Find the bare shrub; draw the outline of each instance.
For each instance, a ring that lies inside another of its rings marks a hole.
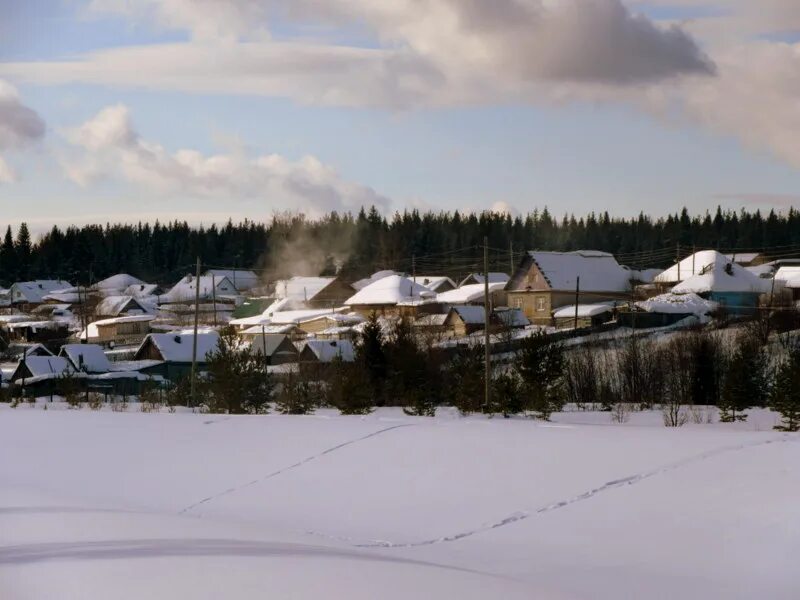
[[[631,408],[627,403],[622,402],[618,402],[614,404],[610,413],[612,422],[622,424],[628,422],[630,418]]]
[[[96,411],[102,408],[104,398],[103,395],[97,392],[89,392],[87,403],[90,409]]]

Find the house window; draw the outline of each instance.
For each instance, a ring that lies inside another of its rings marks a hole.
[[[543,297],[537,297],[536,300],[536,309],[537,311],[542,312],[546,310],[546,299]]]
[[[522,298],[515,298],[514,301],[514,308],[521,309],[522,309],[523,305],[523,301]]]

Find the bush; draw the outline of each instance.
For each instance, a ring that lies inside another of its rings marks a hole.
[[[796,343],[790,349],[788,358],[776,369],[775,378],[775,384],[772,390],[769,407],[782,415],[781,423],[774,428],[781,431],[794,432],[800,431],[800,344]]]
[[[325,397],[328,404],[338,409],[342,414],[351,415],[361,415],[371,413],[374,405],[368,376],[358,363],[345,363],[339,357],[331,363],[331,377],[325,389]]]
[[[538,418],[549,420],[551,414],[562,409],[565,403],[564,380],[564,352],[561,344],[553,341],[544,333],[538,332],[533,335],[523,339],[515,363],[516,370],[520,378],[524,409],[535,413]]]
[[[290,372],[286,381],[280,386],[280,390],[277,395],[275,401],[276,410],[282,414],[308,414],[314,411],[320,402],[320,394],[318,388],[302,374],[298,375]]]

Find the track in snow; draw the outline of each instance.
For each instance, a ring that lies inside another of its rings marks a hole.
[[[475,528],[446,536],[413,542],[399,543],[388,541],[373,541],[351,544],[355,547],[364,548],[406,548],[424,546],[457,541],[481,533],[495,529],[539,515],[566,507],[570,505],[590,499],[600,494],[614,489],[637,484],[652,477],[673,471],[694,463],[701,462],[719,455],[751,448],[789,441],[799,441],[795,438],[785,435],[770,440],[719,448],[712,450],[654,469],[619,479],[613,480],[576,496],[549,504],[537,509],[518,511],[498,521]],[[348,538],[338,538],[315,532],[305,532],[314,535],[318,535],[332,539],[346,540]]]
[[[262,482],[299,467],[345,447],[361,442],[396,429],[413,426],[413,422],[384,428],[361,437],[344,442],[329,448],[317,454],[305,458],[295,463],[268,474],[264,476],[241,485],[229,488],[224,491],[205,498],[180,510],[178,514],[184,514],[204,504]]]

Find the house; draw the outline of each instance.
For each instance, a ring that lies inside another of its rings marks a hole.
[[[444,276],[417,275],[411,279],[417,283],[419,283],[433,292],[440,293],[455,289],[457,287],[455,283],[450,277]]]
[[[18,282],[13,284],[10,289],[11,302],[15,305],[38,305],[45,302],[44,297],[51,293],[73,287],[71,283],[61,280],[35,280],[37,281]]]
[[[139,299],[154,297],[156,297],[163,294],[163,291],[159,285],[146,283],[142,283],[129,286],[123,290],[121,295],[133,296]]]
[[[60,349],[59,356],[68,360],[72,368],[77,372],[96,374],[106,373],[112,370],[112,366],[102,347],[96,344],[66,344]]]
[[[577,328],[581,328],[598,326],[608,322],[612,319],[615,311],[615,307],[613,303],[600,303],[596,304],[579,304],[576,312],[576,305],[570,305],[564,306],[554,311],[553,316],[554,321],[557,328],[574,328],[577,314]]]
[[[175,383],[190,374],[193,360],[194,335],[192,331],[181,330],[176,332],[166,333],[150,333],[143,341],[134,356],[134,360],[146,360],[159,361],[156,365],[146,370],[148,374],[157,374]],[[219,333],[209,330],[199,330],[197,336],[197,350],[196,357],[198,368],[202,369],[206,367],[208,356],[216,351],[219,341]]]
[[[337,327],[352,327],[364,321],[364,317],[356,313],[351,313],[347,314],[341,313],[328,313],[311,317],[307,319],[298,321],[297,327],[308,334],[316,334],[329,329]]]
[[[345,362],[353,362],[355,359],[355,350],[351,341],[347,340],[321,340],[313,339],[305,342],[299,355],[298,360],[302,363],[329,363],[335,360],[339,359]]]
[[[717,303],[703,298],[693,293],[676,294],[670,292],[641,301],[635,302],[635,311],[624,311],[619,313],[618,322],[622,325],[628,327],[642,328],[663,327],[673,325],[690,317],[704,320],[719,307]]]
[[[245,339],[250,339],[265,334],[280,334],[285,335],[294,340],[305,337],[306,333],[294,324],[265,324],[253,325],[238,332],[241,337]]]
[[[548,324],[552,322],[552,311],[570,305],[579,304],[628,299],[631,291],[630,271],[621,266],[611,254],[595,251],[552,252],[533,251],[525,254],[513,276],[505,287],[510,307],[521,309],[529,320],[536,324]]]
[[[521,309],[503,307],[494,310],[493,317],[499,326],[505,328],[510,328],[515,329],[527,327],[531,325],[529,320],[522,311]]]
[[[131,315],[99,320],[89,324],[86,329],[78,335],[78,339],[95,343],[108,344],[138,343],[151,332],[151,322],[155,319],[154,315],[144,314],[146,315]]]
[[[95,308],[95,316],[103,318],[111,318],[126,315],[136,315],[149,314],[150,308],[134,296],[120,295],[108,295],[101,300]]]
[[[754,253],[741,253],[725,254],[724,256],[729,260],[744,267],[754,267],[763,264],[769,260],[767,257],[760,253],[756,252]]]
[[[715,250],[701,250],[681,260],[662,272],[654,278],[654,283],[661,285],[664,289],[669,288],[685,280],[706,270],[708,266],[718,262],[732,262],[726,256]]]
[[[206,301],[214,298],[218,300],[227,298],[231,299],[238,296],[238,291],[231,281],[226,277],[217,278],[210,276],[202,276],[198,279],[192,275],[186,275],[165,294],[158,300],[163,303],[194,303],[199,286],[199,300]]]
[[[446,313],[441,313],[439,314],[430,314],[421,316],[416,319],[413,324],[414,328],[421,333],[432,335],[443,334],[446,330],[445,324],[449,315]]]
[[[485,275],[482,273],[471,273],[459,283],[458,287],[461,287],[470,285],[483,284],[485,281]],[[498,272],[489,272],[489,283],[501,283],[506,284],[510,279],[509,274]]]
[[[358,291],[379,280],[392,275],[403,276],[405,274],[392,270],[382,270],[374,273],[369,277],[358,280],[352,283],[351,287]]]
[[[8,322],[3,325],[8,330],[9,336],[9,341],[22,341],[32,343],[53,343],[64,340],[69,336],[69,328],[68,324],[62,321],[52,320],[28,320]]]
[[[485,309],[481,306],[453,306],[449,311],[444,322],[445,329],[453,331],[455,335],[461,337],[469,335],[477,331],[485,329]]]
[[[753,315],[757,310],[760,294],[769,291],[769,283],[753,274],[745,268],[731,261],[722,254],[714,253],[712,262],[704,266],[698,273],[683,280],[671,289],[674,294],[694,293],[704,299],[716,302],[721,310],[733,315]]]
[[[354,288],[339,277],[293,277],[290,279],[277,281],[275,287],[275,297],[279,300],[286,300],[290,309],[309,308],[331,308],[340,306],[353,294]]]
[[[259,334],[253,337],[247,342],[250,349],[259,357],[266,357],[266,365],[276,365],[297,362],[299,353],[296,347],[287,335],[279,334]]]
[[[389,275],[371,283],[347,299],[343,304],[361,315],[368,316],[373,313],[384,314],[395,314],[399,313],[398,304],[416,300],[433,299],[437,296],[425,287],[405,277],[398,275]]]
[[[213,276],[218,280],[223,278],[227,278],[237,290],[241,292],[250,290],[260,285],[260,280],[257,274],[253,270],[237,269],[210,269],[205,272],[203,276]]]

